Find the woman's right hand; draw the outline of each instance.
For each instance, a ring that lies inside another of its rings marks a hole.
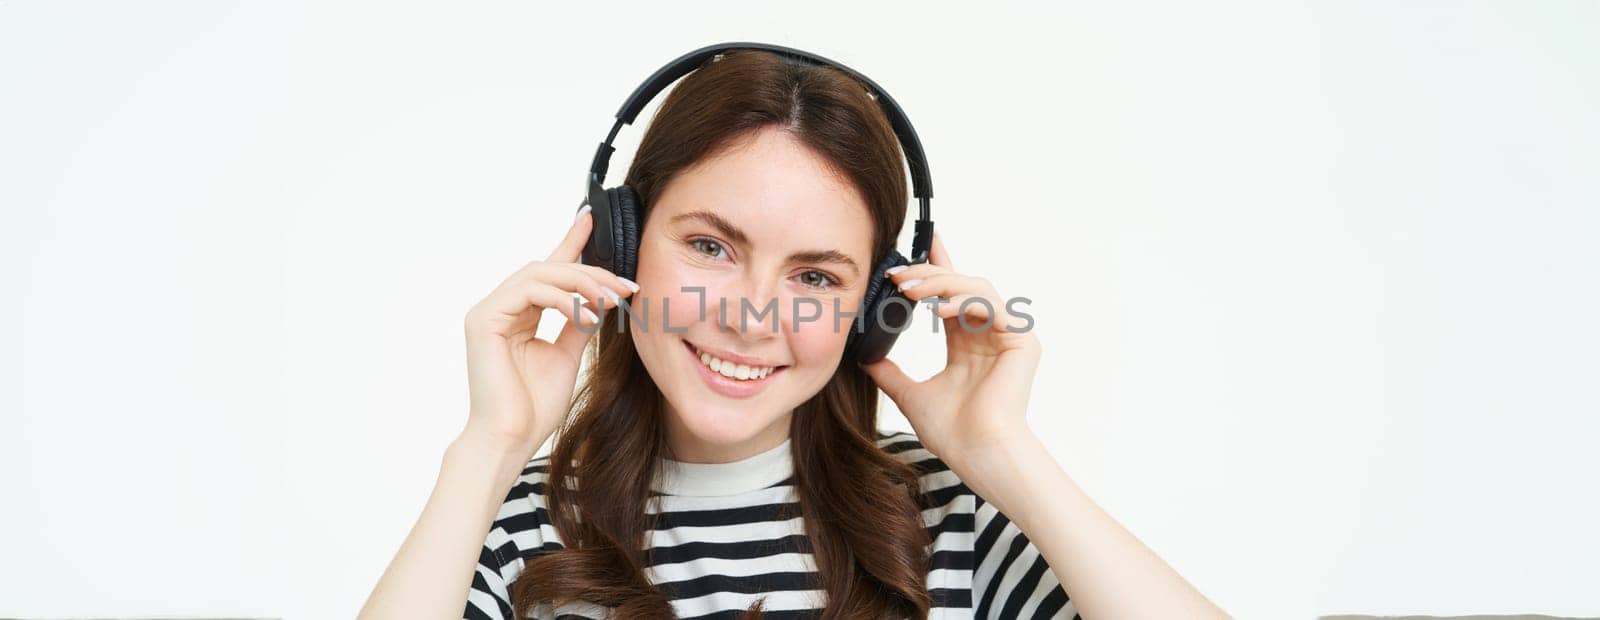
[[[533,261],[511,275],[467,312],[465,319],[470,405],[466,432],[477,432],[505,449],[521,451],[529,457],[554,432],[568,412],[584,347],[599,323],[594,312],[606,304],[613,310],[618,303],[610,296],[627,297],[637,290],[637,285],[602,268],[581,264],[578,260],[594,223],[587,207],[580,212],[565,237],[545,261]],[[545,309],[557,310],[569,319],[553,343],[535,337]],[[574,294],[580,294],[585,301],[574,311]],[[580,330],[578,321],[588,328]]]

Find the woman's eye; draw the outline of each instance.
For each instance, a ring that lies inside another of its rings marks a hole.
[[[816,288],[827,288],[836,284],[832,277],[822,272],[816,271],[808,271],[801,274],[801,280],[803,284]]]
[[[715,257],[720,256],[723,252],[722,246],[717,241],[706,239],[692,239],[689,243],[698,251],[709,256]]]

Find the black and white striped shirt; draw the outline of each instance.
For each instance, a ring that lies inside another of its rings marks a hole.
[[[826,592],[816,588],[814,565],[794,489],[789,440],[774,449],[737,462],[714,464],[664,462],[657,481],[661,517],[648,537],[655,550],[647,577],[667,594],[679,618],[735,618],[760,597],[769,619],[816,617]],[[879,433],[879,446],[921,471],[923,516],[933,542],[927,585],[934,601],[929,618],[1077,618],[1074,606],[1036,548],[1006,516],[976,495],[909,432]],[[511,619],[509,585],[518,577],[528,559],[563,546],[548,517],[545,490],[549,456],[532,458],[503,504],[482,549],[464,615],[468,619]],[[547,604],[530,611],[534,618],[604,618],[610,610],[594,605],[567,603],[557,608]]]

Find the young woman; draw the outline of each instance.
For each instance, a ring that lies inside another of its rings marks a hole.
[[[468,312],[465,321],[471,403],[465,429],[447,449],[436,486],[417,523],[371,594],[362,617],[577,618],[894,617],[1212,617],[1222,613],[1082,493],[1031,432],[1024,417],[1041,345],[1023,326],[988,280],[958,272],[936,234],[929,262],[895,270],[891,280],[914,302],[936,295],[948,350],[945,370],[925,381],[913,381],[888,359],[864,367],[844,357],[850,319],[835,325],[833,309],[857,313],[875,259],[892,248],[905,219],[907,191],[897,136],[862,84],[836,69],[802,64],[765,51],[725,53],[685,77],[661,104],[624,179],[645,205],[635,282],[577,261],[594,224],[583,210],[549,258],[522,267]],[[915,433],[886,433],[876,426],[880,388],[903,410]],[[564,313],[568,323],[551,342],[534,337],[544,309]],[[739,317],[742,299],[758,309],[775,300],[776,312]],[[592,340],[590,366],[578,385],[579,360]],[[555,433],[551,455],[532,454]]]

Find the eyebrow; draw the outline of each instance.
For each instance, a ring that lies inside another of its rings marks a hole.
[[[736,243],[749,246],[749,236],[741,229],[726,219],[710,211],[698,210],[676,215],[670,221],[673,225],[683,221],[697,221],[712,227]],[[811,263],[831,263],[846,266],[859,276],[861,270],[857,263],[848,256],[836,250],[808,250],[792,253],[788,258],[790,262]]]

